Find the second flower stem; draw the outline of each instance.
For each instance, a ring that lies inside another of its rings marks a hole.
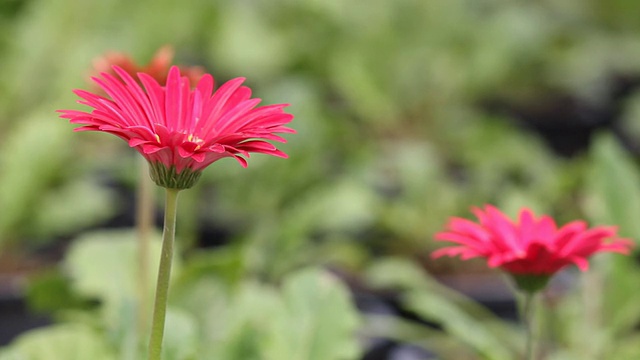
[[[162,249],[157,282],[155,300],[149,346],[149,360],[161,360],[161,355],[163,338],[168,295],[169,283],[171,271],[175,236],[175,229],[177,210],[177,204],[179,189],[174,189],[166,188],[166,195],[164,221]]]
[[[148,173],[148,164],[143,158],[139,158],[139,165],[138,184],[136,196],[136,223],[138,250],[138,307],[137,328],[140,335],[145,334],[148,328],[149,312],[146,310],[149,303],[150,286],[149,285],[149,261],[150,243],[154,225],[153,223],[154,191],[155,187]]]

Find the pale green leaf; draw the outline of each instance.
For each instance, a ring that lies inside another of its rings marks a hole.
[[[584,209],[590,217],[598,222],[613,225],[618,225],[620,235],[630,237],[640,242],[640,190],[640,176],[637,167],[631,158],[610,134],[600,134],[595,141],[592,154],[593,164],[588,179],[587,188],[590,195]]]
[[[85,179],[77,179],[66,183],[63,187],[45,194],[42,198],[40,206],[36,209],[32,221],[32,228],[26,230],[40,237],[46,237],[56,234],[66,235],[104,220],[113,215],[115,208],[115,197],[113,191]]]
[[[454,336],[474,349],[481,354],[487,359],[498,360],[504,359],[505,360],[513,359],[513,354],[502,339],[492,332],[487,323],[475,318],[464,311],[454,303],[443,297],[437,296],[430,292],[417,290],[410,292],[406,299],[406,306],[420,315],[423,319],[434,321],[441,325],[445,331]]]
[[[70,129],[50,120],[51,114],[38,113],[22,120],[17,126],[12,129],[0,144],[0,166],[2,170],[0,174],[0,218],[0,241],[4,240],[6,235],[22,224],[31,213],[34,206],[38,206],[40,199],[55,178],[60,176],[60,168],[63,162],[69,154],[68,140]]]
[[[376,287],[386,289],[394,289],[399,292],[402,305],[407,309],[413,311],[425,320],[429,320],[441,325],[446,332],[478,353],[489,359],[511,359],[515,348],[523,344],[519,331],[500,319],[483,307],[459,293],[442,285],[414,264],[404,259],[381,259],[367,271],[367,278],[369,283]]]
[[[7,351],[0,354],[0,360],[51,360],[55,359],[74,360],[116,360],[116,358],[106,344],[105,340],[92,328],[79,324],[63,324],[30,331],[21,336],[11,345]]]
[[[252,281],[245,281],[238,290],[230,294],[232,296],[228,309],[224,310],[225,315],[209,320],[209,327],[221,322],[224,327],[223,334],[212,346],[217,350],[211,360],[251,360],[264,359],[264,353],[263,346],[270,330],[270,325],[273,320],[273,311],[279,304],[280,299],[275,289]]]
[[[169,307],[166,319],[163,346],[163,359],[168,360],[190,360],[196,358],[198,337],[196,321],[192,315]]]
[[[327,273],[314,269],[309,269],[293,274],[285,280],[282,291],[283,301],[272,313],[270,330],[266,340],[264,358],[270,360],[294,359],[299,360],[348,360],[357,358],[360,350],[355,337],[359,320],[356,310],[350,300],[348,292],[336,278]]]
[[[76,239],[71,246],[65,259],[64,265],[72,281],[73,289],[86,296],[99,298],[105,301],[110,300],[136,299],[139,293],[139,289],[138,246],[136,233],[131,230],[110,230],[87,233]],[[161,245],[157,235],[150,239],[149,263],[147,288],[152,291],[157,272]],[[174,265],[174,275],[178,270]]]

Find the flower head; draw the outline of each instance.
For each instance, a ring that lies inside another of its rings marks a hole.
[[[164,86],[147,73],[138,73],[139,83],[121,67],[113,66],[116,76],[106,73],[92,79],[108,96],[102,96],[85,90],[77,89],[73,92],[81,98],[78,102],[93,108],[90,112],[75,110],[60,110],[61,117],[81,126],[74,131],[99,131],[113,134],[125,140],[148,160],[152,179],[162,187],[184,189],[193,185],[204,168],[221,158],[233,157],[245,168],[250,153],[261,153],[286,158],[287,155],[265,140],[286,141],[275,133],[295,133],[293,129],[283,126],[292,120],[293,116],[283,111],[287,104],[270,105],[257,107],[261,99],[251,98],[251,89],[242,85],[244,78],[238,78],[228,81],[214,91],[214,78],[206,73],[199,80],[195,88],[191,88],[189,78],[182,76],[178,67],[171,67]]]
[[[589,229],[584,221],[573,221],[559,228],[551,217],[544,215],[537,219],[529,209],[524,208],[520,211],[517,222],[512,221],[495,207],[488,205],[483,210],[477,208],[471,209],[478,219],[479,223],[460,218],[452,218],[448,225],[448,230],[435,235],[436,240],[454,242],[457,246],[443,248],[435,251],[431,256],[437,258],[443,256],[459,256],[464,260],[477,257],[487,258],[488,266],[492,268],[498,267],[513,275],[520,276],[550,276],[569,264],[575,264],[582,271],[589,269],[588,257],[599,252],[613,252],[628,254],[631,246],[631,240],[616,237],[616,228],[600,226]]]

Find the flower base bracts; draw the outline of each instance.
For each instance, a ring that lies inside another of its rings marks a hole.
[[[189,169],[183,169],[179,174],[176,170],[175,166],[168,167],[159,161],[154,163],[149,163],[149,173],[151,178],[157,185],[165,188],[181,190],[191,188],[199,179],[202,173],[201,171],[193,171]]]
[[[551,276],[545,275],[526,275],[510,274],[515,283],[517,288],[525,293],[534,294],[544,289],[550,280]]]

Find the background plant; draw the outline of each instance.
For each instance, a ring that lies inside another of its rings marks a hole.
[[[54,111],[73,102],[69,88],[82,87],[92,59],[108,50],[126,51],[143,63],[163,44],[174,44],[179,63],[202,65],[221,81],[238,76],[248,76],[252,89],[268,103],[289,101],[298,135],[282,148],[293,157],[284,163],[256,155],[249,170],[240,169],[231,161],[223,161],[183,198],[178,238],[193,245],[182,248],[185,263],[175,283],[183,284],[185,293],[202,292],[202,306],[222,304],[244,291],[273,292],[274,304],[286,297],[284,284],[302,268],[318,264],[333,269],[357,291],[380,289],[367,275],[383,255],[397,257],[437,274],[478,272],[480,267],[461,268],[452,261],[437,265],[423,261],[433,248],[431,237],[450,215],[465,215],[469,206],[490,202],[509,212],[523,205],[555,216],[561,223],[581,216],[595,223],[618,223],[621,235],[638,239],[636,149],[638,96],[635,92],[640,57],[638,7],[634,2],[601,0],[521,2],[497,0],[435,2],[415,0],[355,2],[337,1],[191,1],[187,4],[163,0],[85,2],[77,0],[10,0],[0,3],[0,235],[5,272],[16,272],[14,259],[39,258],[39,263],[66,262],[82,239],[105,227],[132,227],[131,198],[136,182],[136,157],[124,145],[98,134],[72,140],[71,126],[55,118]],[[595,266],[594,278],[617,281],[574,280],[554,307],[558,318],[576,319],[571,326],[557,327],[557,356],[585,356],[582,351],[633,359],[636,316],[630,293],[638,269],[634,259],[622,264],[605,260]],[[48,274],[66,301],[38,297],[40,305],[65,322],[52,330],[59,337],[83,332],[90,352],[106,349],[111,357],[130,352],[124,304],[116,325],[87,320],[86,312],[116,311],[103,300],[98,307],[87,299],[103,299],[66,282],[73,272],[63,265],[58,275]],[[403,323],[425,348],[471,341],[454,326],[445,334]],[[240,319],[223,336],[252,339],[251,332],[263,331],[261,319]],[[204,324],[188,325],[190,294],[176,300],[177,322],[200,329]],[[598,304],[585,304],[586,318],[573,306],[603,289],[590,284],[611,288]],[[616,134],[591,143],[586,140],[594,128]],[[585,328],[599,333],[603,341],[583,344]],[[484,354],[487,344],[467,344],[465,354]],[[401,337],[402,327],[383,327],[384,336]],[[594,321],[603,327],[581,327],[578,318]],[[507,356],[509,350],[499,348],[487,358]],[[457,305],[446,296],[443,307]],[[196,336],[185,343],[201,344]],[[425,288],[416,282],[413,292]],[[408,300],[403,307],[419,306]],[[460,347],[448,346],[442,354]]]

